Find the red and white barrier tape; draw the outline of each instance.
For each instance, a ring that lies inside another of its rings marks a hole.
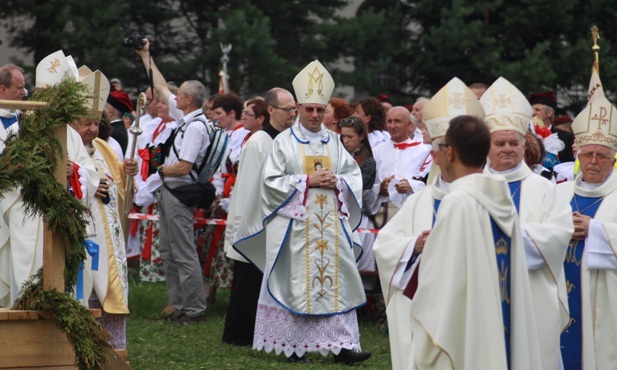
[[[211,225],[226,226],[226,220],[222,219],[195,218],[195,223],[199,225]],[[143,220],[148,221],[159,221],[160,219],[159,215],[155,215],[140,213],[130,213],[128,216],[129,219]],[[369,233],[376,234],[380,231],[378,229],[359,228],[355,231],[361,233]]]

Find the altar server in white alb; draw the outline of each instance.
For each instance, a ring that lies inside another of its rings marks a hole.
[[[367,360],[371,353],[361,353],[356,309],[366,302],[360,277],[356,266],[352,233],[359,223],[361,215],[360,200],[362,188],[362,181],[359,167],[335,134],[322,125],[325,110],[334,87],[332,77],[321,63],[313,61],[294,78],[293,85],[298,102],[299,122],[277,136],[265,161],[262,175],[261,210],[266,231],[236,243],[234,247],[265,272],[258,305],[253,348],[260,350],[282,352],[292,361],[306,361],[307,352],[334,353],[336,362],[351,363]],[[326,333],[316,336],[312,333]]]
[[[559,344],[560,335],[568,323],[567,296],[563,271],[563,264],[568,243],[573,231],[571,212],[567,199],[558,196],[555,185],[542,176],[533,173],[523,160],[525,151],[525,135],[529,129],[529,123],[533,114],[533,109],[523,94],[514,86],[504,78],[498,78],[483,95],[480,101],[486,113],[485,121],[491,133],[491,148],[489,154],[489,162],[485,168],[484,173],[504,176],[507,180],[511,196],[519,216],[529,274],[530,285],[537,331],[542,357],[543,369],[555,369],[559,367],[561,354]]]
[[[490,146],[490,133],[482,120],[469,116],[460,116],[451,120],[443,145],[444,159],[443,171],[453,180],[440,204],[433,229],[426,240],[419,269],[416,290],[412,278],[405,293],[414,297],[411,303],[411,327],[412,343],[409,368],[420,369],[528,370],[542,368],[531,299],[529,280],[518,218],[504,177],[481,174]]]
[[[439,173],[430,184],[420,191],[411,195],[401,209],[379,233],[373,248],[375,252],[386,307],[392,364],[394,370],[407,368],[411,344],[411,300],[404,294],[404,290],[413,274],[417,274],[423,247],[433,225],[441,200],[446,193],[448,184],[452,181],[446,172]],[[433,165],[444,166],[444,149],[439,145],[444,143],[444,137],[451,119],[460,115],[472,115],[480,119],[484,119],[484,112],[477,98],[460,79],[454,78],[425,104],[422,113],[425,124],[432,141]]]
[[[574,231],[566,255],[564,266],[570,312],[569,325],[560,338],[565,369],[617,369],[617,175],[614,168],[617,145],[617,110],[604,96],[589,104],[574,120],[572,127],[579,148],[578,157],[582,174],[572,181],[558,185],[560,196],[571,202]]]
[[[19,291],[28,278],[42,267],[43,251],[43,221],[41,217],[28,215],[26,218],[25,205],[21,200],[21,188],[4,193],[0,203],[0,259],[0,307],[10,307],[18,297]],[[92,200],[99,184],[99,177],[78,133],[68,125],[67,130],[67,153],[69,161],[68,182],[75,197],[86,204]],[[36,88],[43,88],[50,87],[59,83],[65,78],[79,79],[77,69],[71,56],[66,56],[61,50],[47,56],[37,65],[36,74]],[[19,123],[11,125],[9,130],[16,133],[19,128]],[[0,135],[3,140],[6,136],[7,131],[0,129]]]

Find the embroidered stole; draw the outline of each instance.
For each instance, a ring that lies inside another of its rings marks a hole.
[[[580,273],[581,269],[581,264],[585,247],[585,239],[581,240],[571,240],[569,244],[564,264],[564,268],[570,315],[570,320],[566,329],[561,335],[561,352],[565,370],[582,369],[582,304],[581,277]],[[581,208],[580,213],[593,218],[602,202],[599,200],[603,197],[586,197],[575,194],[571,202],[572,209],[576,211],[579,206]]]
[[[507,363],[510,364],[510,353],[511,319],[511,294],[510,290],[511,284],[510,274],[511,238],[506,235],[498,226],[491,216],[491,225],[495,248],[498,273],[499,273],[499,282],[504,329],[505,341],[506,347]]]

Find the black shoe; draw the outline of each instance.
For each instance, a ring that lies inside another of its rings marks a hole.
[[[334,363],[341,363],[349,365],[367,360],[373,355],[369,352],[358,352],[343,348],[338,355],[334,355]]]
[[[195,317],[191,317],[187,315],[184,314],[180,316],[176,322],[177,326],[185,326],[191,324],[206,322],[207,322],[207,319],[205,314],[201,314],[201,315]]]
[[[310,363],[310,361],[306,356],[306,354],[300,357],[301,356],[298,356],[294,353],[288,358],[289,362],[296,363]]]
[[[181,319],[182,314],[179,314],[174,311],[168,314],[163,314],[161,315],[161,319],[165,321],[177,321],[180,317]]]

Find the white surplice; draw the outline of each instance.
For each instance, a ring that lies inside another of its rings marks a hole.
[[[373,154],[376,162],[377,172],[373,189],[376,202],[370,206],[373,214],[377,212],[381,203],[389,201],[400,209],[410,194],[400,194],[394,189],[394,185],[404,179],[408,181],[415,193],[420,190],[426,185],[420,180],[429,173],[432,161],[431,154],[431,146],[423,143],[413,142],[409,139],[399,144],[414,144],[416,145],[401,149],[395,148],[395,143],[390,140],[374,149]],[[379,195],[381,181],[391,176],[395,176],[390,183],[389,192],[389,196],[383,196]]]
[[[231,197],[225,234],[225,251],[228,258],[244,262],[249,262],[231,247],[236,241],[257,232],[261,226],[262,219],[259,209],[259,197],[255,196],[260,192],[262,184],[261,175],[265,157],[269,154],[273,139],[264,131],[256,131],[245,144],[241,153],[237,179]]]

